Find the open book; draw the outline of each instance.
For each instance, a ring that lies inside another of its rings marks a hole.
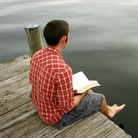
[[[93,87],[99,86],[101,85],[97,82],[99,81],[93,80],[88,80],[88,79],[82,71],[79,72],[74,74],[73,75],[73,90],[76,90],[76,93],[82,93],[89,89]]]

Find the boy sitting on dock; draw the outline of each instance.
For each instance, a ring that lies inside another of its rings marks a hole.
[[[53,20],[48,22],[45,27],[43,32],[47,44],[46,48],[40,50],[35,53],[32,58],[30,64],[30,80],[32,87],[32,100],[37,111],[42,121],[49,125],[53,126],[58,129],[61,129],[66,126],[70,125],[79,120],[100,111],[109,118],[113,118],[119,112],[125,108],[125,104],[119,106],[116,104],[110,106],[107,104],[105,96],[103,94],[95,93],[90,89],[81,94],[76,95],[73,89],[72,76],[73,75],[72,70],[65,62],[61,54],[62,50],[66,48],[68,43],[69,39],[70,32],[69,25],[66,21],[62,20]]]

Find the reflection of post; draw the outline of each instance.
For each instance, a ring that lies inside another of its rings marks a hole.
[[[40,29],[40,26],[37,24],[29,24],[24,27],[28,40],[28,42],[30,49],[32,57],[33,56],[35,52],[36,52],[41,49],[42,49],[43,46],[42,41]]]

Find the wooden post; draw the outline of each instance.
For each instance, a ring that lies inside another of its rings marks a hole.
[[[36,24],[29,24],[24,27],[28,40],[28,43],[30,48],[31,54],[33,57],[34,53],[43,48],[42,40],[41,35],[40,29],[40,25]]]

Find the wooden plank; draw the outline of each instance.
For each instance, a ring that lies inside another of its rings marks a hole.
[[[104,138],[131,138],[131,136],[126,133],[126,132],[118,127],[118,128],[112,131],[111,133],[107,134],[107,136],[102,137]]]
[[[0,100],[0,107],[6,104],[11,101],[12,101],[17,98],[27,93],[30,93],[31,89],[31,85],[27,85],[25,86],[20,88],[15,90],[16,91],[8,91],[5,95],[1,95]],[[5,91],[2,90],[3,94]]]
[[[85,119],[83,119],[72,125],[64,128],[62,130],[58,130],[54,129],[55,128],[50,129],[46,127],[47,128],[42,129],[38,132],[28,137],[31,138],[35,138],[33,137],[42,138],[85,138],[83,137],[90,138],[88,137],[93,138],[91,137],[98,138],[104,138],[104,136],[106,137],[109,132],[113,131],[114,127],[114,126],[118,129],[120,130],[120,128],[112,122],[109,120],[99,112],[99,113],[94,114],[94,115],[89,117]],[[123,133],[125,132],[122,129]],[[115,137],[110,137],[110,136],[108,137],[113,138]]]
[[[1,136],[7,136],[10,138],[18,137],[22,137],[35,138],[33,137],[42,138],[73,138],[77,137],[78,138],[82,138],[87,137],[87,138],[91,137],[96,138],[105,138],[98,135],[96,134],[100,133],[101,135],[101,130],[99,133],[100,127],[106,127],[105,129],[108,127],[106,126],[110,127],[110,123],[113,124],[113,123],[106,118],[100,113],[98,113],[85,119],[83,119],[77,122],[70,126],[66,127],[61,130],[58,130],[52,127],[45,125],[47,124],[42,123],[38,116],[36,114],[32,116],[28,115],[28,118],[24,119],[27,115],[23,117],[20,117],[20,119],[15,119],[17,120],[12,122],[14,122],[14,125],[10,125],[13,127],[11,129],[8,124],[9,130],[9,131],[2,130],[2,134],[0,131]],[[94,120],[95,120],[93,125],[95,125],[98,121],[100,125],[99,129],[96,125],[94,130],[91,130],[91,134],[87,134],[86,130],[88,130],[89,126],[87,123]],[[105,120],[101,123],[100,124],[99,119],[103,119]],[[108,138],[114,138],[116,138],[112,136],[110,137],[108,136]],[[106,135],[107,131],[106,133],[104,132],[103,136]],[[85,128],[85,130],[80,128]],[[34,133],[32,136],[32,132]],[[81,135],[82,133],[84,134],[82,135]],[[23,119],[24,121],[21,120]],[[81,133],[76,133],[79,132]],[[82,132],[86,132],[84,133]],[[123,138],[122,136],[121,138]],[[88,127],[85,127],[86,126]],[[35,133],[36,132],[38,133]]]
[[[30,101],[31,100],[29,96],[30,96],[30,92],[28,89],[28,92],[26,94],[22,95],[21,96],[16,98],[12,100],[7,103],[3,104],[5,105],[0,106],[0,115],[4,114],[22,105]]]
[[[11,62],[0,64],[0,89],[1,87],[0,94],[0,124],[1,122],[0,129],[0,137],[11,138],[20,137],[35,138],[33,137],[42,138],[96,138],[131,138],[131,136],[129,135],[121,129],[110,120],[102,114],[99,112],[95,114],[84,119],[82,119],[75,123],[71,125],[60,130],[55,129],[54,127],[48,126],[41,121],[34,107],[30,97],[31,87],[29,80],[29,67],[30,57],[25,55],[20,57],[16,59]]]
[[[24,56],[17,57],[16,59],[3,63],[0,64],[0,71],[5,68],[7,68],[14,65],[15,64],[22,62],[25,62],[23,61],[30,58],[30,56],[26,55],[22,55]]]
[[[3,96],[5,96],[14,92],[14,91],[19,89],[20,88],[29,84],[30,86],[29,77],[29,71],[27,71],[14,77],[4,81],[0,82],[0,86],[1,90],[0,93],[0,97]]]
[[[71,127],[68,131],[65,131],[53,137],[58,138],[65,138],[63,137],[70,138],[76,138],[74,137],[81,138],[85,138],[83,137],[90,138],[102,138],[106,137],[111,138],[115,138],[116,136],[115,137],[112,135],[113,136],[108,136],[109,132],[110,133],[112,133],[112,131],[116,130],[120,130],[124,136],[127,135],[125,132],[107,118],[102,114],[100,112],[100,115],[94,118],[92,118],[92,116],[89,117],[83,120],[84,121],[86,122],[83,125],[76,128],[74,127],[78,126],[76,124]],[[93,122],[91,121],[96,120]],[[118,136],[117,138],[120,136],[117,135]],[[119,137],[121,138],[123,138],[123,137]],[[123,135],[119,135],[121,136]],[[46,136],[47,138],[47,135]]]
[[[35,132],[46,127],[50,128],[50,127],[43,123],[38,116],[35,109],[34,108],[31,101],[27,103],[21,106],[16,108],[17,109],[12,110],[7,113],[0,116],[0,121],[2,121],[0,129],[0,137],[27,137],[25,136],[29,134],[34,132],[32,131],[36,131]],[[3,118],[3,122],[2,120]]]
[[[32,133],[32,131],[37,131],[37,129],[44,129],[42,128],[47,127],[48,130],[49,128],[49,126],[48,126],[42,122],[41,121],[38,116],[32,116],[31,118],[27,118],[27,120],[24,120],[24,125],[20,126],[16,125],[12,127],[14,127],[17,129],[13,131],[9,131],[11,132],[7,135],[4,135],[7,137],[8,135],[8,138],[16,138],[14,137],[20,138],[24,138],[22,137],[27,138],[30,133]]]
[[[19,63],[15,64],[12,65],[7,68],[1,69],[0,72],[0,82],[8,79],[20,74],[24,72],[29,70],[30,66],[30,58],[28,58],[22,61],[19,61]]]
[[[34,109],[34,107],[32,103],[32,101],[30,101],[26,103],[21,106],[18,107],[13,110],[11,110],[11,111],[4,114],[0,116],[0,122],[1,126],[2,126],[8,122],[9,122],[15,119],[28,112],[29,112]]]
[[[94,131],[93,129],[90,130],[85,133],[85,137],[91,138],[89,137],[91,136],[95,138],[98,137],[104,138],[108,133],[109,135],[110,131],[111,133],[113,129],[117,129],[115,128],[115,124],[113,124],[110,120],[107,120],[103,123],[105,124],[99,124],[99,126],[95,127]]]
[[[24,72],[29,70],[30,66],[29,64],[30,60],[27,59],[25,62],[26,63],[22,63],[16,64],[15,65],[8,68],[4,69],[0,72],[0,82],[11,78],[20,74]]]
[[[88,117],[89,118],[83,119],[83,123],[85,123],[80,126],[77,126],[75,123],[75,126],[74,126],[69,129],[71,131],[67,132],[69,131],[63,131],[65,132],[58,134],[60,135],[55,136],[55,138],[65,138],[63,137],[71,138],[78,137],[76,138],[87,137],[86,135],[88,135],[85,133],[91,132],[91,135],[89,134],[91,136],[95,134],[94,131],[94,130],[99,128],[99,125],[100,127],[102,123],[102,127],[108,119],[105,117],[104,118],[100,112],[98,113],[93,115]]]
[[[102,122],[106,120],[107,120],[107,118],[103,118],[99,117],[101,116],[101,113],[97,113],[85,119],[83,119],[69,126],[62,129],[63,130],[58,130],[53,128],[47,129],[47,127],[35,133],[30,136],[29,137],[29,138],[33,138],[35,137],[40,138],[44,137],[53,138],[63,138],[68,137],[72,138],[76,137],[76,133],[77,133],[77,138],[78,136],[78,134],[84,133],[83,132],[81,128],[86,127],[86,129],[89,127],[88,122],[92,122],[90,123],[93,124],[94,126],[94,124],[99,122],[99,124],[102,120]],[[79,130],[79,133],[76,132],[78,132]]]
[[[102,138],[103,136],[109,132],[110,131],[106,129],[106,131],[103,130],[104,127],[104,129],[107,128],[107,125],[111,126],[110,125],[110,121],[109,123],[107,119],[106,121],[102,123],[102,127],[103,126],[101,129],[101,123],[97,124],[99,125],[94,124],[92,124],[96,126],[95,127],[90,129],[89,126],[86,130],[85,128],[82,132],[83,132],[82,134],[80,130],[80,132],[78,138],[86,137],[90,138],[88,137],[97,137],[98,136]],[[77,134],[74,135],[77,136]]]
[[[15,131],[16,131],[23,126],[27,126],[27,124],[28,124],[34,120],[37,120],[35,119],[39,117],[35,115],[37,114],[35,109],[31,111],[30,111],[25,114],[21,115],[20,117],[16,118],[15,119],[11,121],[6,123],[5,125],[1,126],[0,127],[0,137],[10,137],[10,134],[14,132]],[[15,134],[14,137],[17,137]]]

